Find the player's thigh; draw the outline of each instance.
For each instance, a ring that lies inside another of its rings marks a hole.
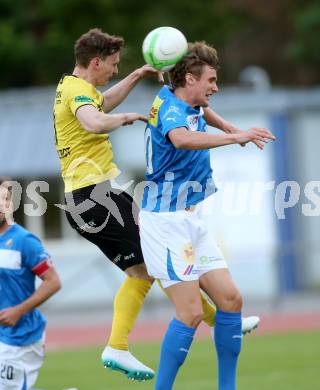
[[[220,249],[214,240],[214,238],[207,220],[200,215],[198,222],[198,238],[196,242],[195,249],[196,263],[201,287],[209,296],[220,309],[228,311],[234,310],[237,311],[241,309],[241,296],[236,286],[228,269],[228,266]]]
[[[18,347],[6,345],[7,344],[0,343],[0,390],[12,390],[31,389],[35,382],[37,377],[38,371],[43,363],[44,355],[43,343],[37,342],[29,346]]]
[[[141,244],[145,261],[149,274],[155,278],[160,279],[164,288],[176,282],[198,280],[197,272],[194,268],[194,258],[192,249],[192,245],[187,225],[184,220],[183,214],[178,212],[162,213],[155,213],[141,210],[140,215],[140,230]]]
[[[197,327],[201,321],[203,317],[203,310],[200,293],[199,284],[199,280],[192,280],[194,281],[180,282],[173,284],[166,288],[166,291],[171,300],[174,304],[176,309],[176,315],[177,319],[181,321],[187,325],[193,327]]]
[[[193,281],[181,282],[172,285],[166,288],[166,291],[170,299],[174,304],[177,310],[178,311],[199,310],[202,306],[200,292],[199,283],[198,279]]]
[[[110,244],[113,252],[117,254],[114,260],[120,257],[120,261],[117,261],[117,265],[129,275],[131,276],[147,278],[149,277],[147,273],[142,251],[140,239],[140,234],[138,224],[138,208],[133,199],[130,195],[124,192],[119,193],[115,190],[111,194],[111,198],[117,206],[122,218],[121,224],[113,214],[110,219],[110,225],[105,233]],[[105,253],[107,253],[109,246],[105,249]]]
[[[0,390],[20,390],[24,388],[26,381],[24,367],[17,361],[8,359],[4,360],[0,357]]]
[[[38,341],[27,347],[25,352],[22,357],[22,361],[25,369],[27,385],[27,389],[31,389],[36,382],[39,372],[44,360],[45,355],[44,342],[44,337]]]
[[[240,292],[232,278],[230,271],[226,268],[222,268],[220,269],[215,269],[205,273],[199,278],[200,286],[208,295],[216,305],[219,309],[227,311],[237,311],[241,310],[242,304],[242,298]]]
[[[196,239],[194,239],[194,250],[196,261],[196,266],[198,271],[199,277],[209,271],[219,269],[227,269],[228,266],[225,260],[222,252],[216,242],[215,242],[213,234],[211,233],[208,225],[208,221],[204,219],[201,215],[197,215],[196,223],[193,230],[193,234],[195,235]]]
[[[139,229],[135,217],[136,207],[130,195],[116,191],[110,192],[108,201],[103,204],[103,198],[100,203],[96,203],[90,208],[81,214],[82,226],[77,223],[70,212],[66,213],[70,225],[82,236],[99,247],[102,252],[117,266],[124,271],[131,267],[143,263],[143,257],[140,242]],[[85,192],[80,197],[75,199],[76,204],[85,200],[85,198],[91,195]]]
[[[0,390],[21,390],[24,383],[24,377],[25,377],[23,365],[21,363],[21,349],[18,347],[8,345],[0,342]]]

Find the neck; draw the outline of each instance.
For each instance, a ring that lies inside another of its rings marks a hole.
[[[95,86],[96,86],[96,82],[94,77],[91,73],[88,68],[84,68],[77,65],[76,65],[74,69],[72,74],[80,78],[85,80],[91,84]]]
[[[193,98],[192,93],[187,88],[183,87],[179,87],[174,90],[174,94],[176,97],[190,105],[191,107],[195,107],[197,105]]]
[[[6,219],[2,220],[4,221],[0,221],[0,234],[3,234],[9,227],[10,226]]]

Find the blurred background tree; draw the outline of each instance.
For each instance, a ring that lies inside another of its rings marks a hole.
[[[182,30],[190,41],[205,40],[215,45],[219,51],[222,67],[219,77],[223,83],[235,83],[241,69],[247,65],[260,65],[268,71],[274,84],[296,86],[320,83],[319,67],[320,63],[320,3],[316,0],[220,0],[164,0],[157,2],[142,0],[97,0],[93,2],[80,0],[0,0],[0,28],[1,88],[55,84],[63,73],[72,71],[74,62],[73,55],[74,41],[83,33],[93,27],[99,27],[111,34],[124,36],[126,43],[126,47],[123,53],[120,72],[122,76],[144,62],[141,53],[141,46],[144,36],[153,28],[164,25],[174,26]]]

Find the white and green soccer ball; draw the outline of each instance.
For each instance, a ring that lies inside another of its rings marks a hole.
[[[175,64],[183,58],[187,52],[188,48],[188,44],[186,39],[182,32],[175,28],[171,27],[160,27],[151,31],[145,38],[143,42],[142,49],[143,55],[146,62],[153,67],[163,72],[168,71],[173,68]]]

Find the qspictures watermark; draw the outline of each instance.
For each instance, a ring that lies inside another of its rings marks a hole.
[[[309,181],[303,187],[296,181],[284,181],[278,184],[274,181],[250,181],[234,182],[228,181],[219,183],[218,187],[219,195],[219,212],[226,216],[259,215],[266,206],[267,201],[269,210],[273,209],[275,217],[284,221],[288,215],[288,211],[294,208],[298,208],[302,215],[309,217],[320,217],[320,181]],[[49,183],[45,181],[32,181],[26,187],[24,197],[22,185],[17,181],[11,181],[7,183],[12,187],[13,201],[13,212],[22,206],[24,214],[31,217],[40,217],[46,213],[48,205],[43,194],[50,191]],[[100,226],[91,227],[90,231],[94,233],[105,226],[111,213],[122,225],[123,221],[121,214],[116,205],[110,201],[109,191],[114,190],[110,185],[106,187],[106,192],[102,194],[98,184],[93,189],[87,200],[76,205],[70,192],[66,198],[66,204],[54,204],[58,208],[68,211],[79,226],[83,225],[81,214],[93,207],[98,203],[106,208],[106,214],[105,223]],[[183,189],[181,193],[181,199],[179,199],[179,190],[177,197],[181,209],[187,201],[185,194],[188,189],[198,192],[203,190],[201,184],[193,181],[183,183]],[[137,202],[146,186],[153,185],[153,190],[157,190],[157,183],[131,181],[129,184]],[[4,208],[0,206],[0,212],[5,214]],[[28,200],[21,204],[27,196]],[[161,211],[169,211],[162,207]],[[123,187],[129,187],[124,183]]]

